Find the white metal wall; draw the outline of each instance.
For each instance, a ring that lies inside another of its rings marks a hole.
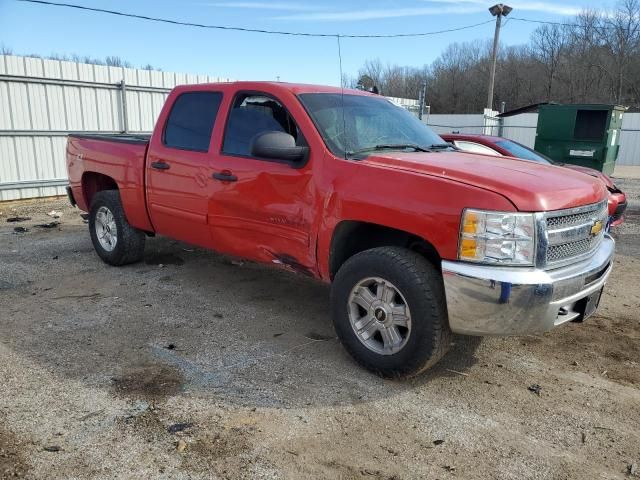
[[[177,84],[185,84],[228,81],[227,78],[94,65],[52,60],[0,55],[0,201],[5,200],[65,194],[63,187],[66,183],[65,151],[66,135],[71,132],[122,132],[127,124],[129,132],[147,132],[151,131],[169,90]],[[126,85],[126,123],[123,112],[122,90],[119,84],[123,79]]]

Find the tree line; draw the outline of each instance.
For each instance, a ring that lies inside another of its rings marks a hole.
[[[533,32],[527,45],[500,47],[497,61],[495,94],[493,108],[498,110],[504,101],[508,110],[540,102],[579,103],[611,103],[624,105],[635,111],[640,110],[640,0],[620,0],[613,11],[587,10],[562,24],[543,24]],[[491,57],[491,41],[455,43],[448,46],[433,63],[420,67],[385,65],[378,59],[366,61],[355,77],[344,77],[345,86],[369,89],[375,84],[383,95],[418,99],[424,82],[427,86],[426,102],[434,113],[479,113],[485,108]]]
[[[124,60],[120,57],[116,56],[106,56],[104,59],[90,56],[73,54],[68,55],[55,53],[48,55],[33,54],[19,54],[22,56],[33,58],[42,58],[48,60],[54,60],[65,61],[106,66],[130,68],[136,68],[131,62]],[[0,55],[14,55],[13,49],[4,45],[0,45]],[[149,64],[147,64],[140,67],[141,69],[148,70],[161,71],[161,69]]]

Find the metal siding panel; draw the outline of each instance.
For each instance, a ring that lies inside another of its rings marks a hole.
[[[12,75],[25,75],[23,57],[11,55],[5,57],[7,74]]]
[[[635,130],[633,131],[622,131],[620,139],[620,150],[617,163],[619,165],[640,166],[640,113],[627,113],[623,115],[622,130]]]
[[[85,64],[77,63],[78,71],[78,78],[82,81],[91,82],[95,81],[95,78],[93,69],[94,65],[89,64]]]
[[[147,92],[138,92],[138,96],[140,105],[140,130],[145,131],[152,131],[154,126],[154,118],[152,102],[152,94]]]
[[[139,109],[138,92],[132,91],[126,91],[127,109],[127,114],[128,126],[131,131],[140,131],[140,116]]]
[[[94,81],[102,83],[111,83],[109,76],[109,68],[105,66],[99,65],[94,65]]]
[[[46,85],[47,101],[49,110],[50,128],[53,130],[67,130],[66,108],[63,89],[64,87],[56,85]]]
[[[6,82],[0,82],[0,129],[5,130],[10,130],[13,128],[12,124],[9,98],[8,83]],[[0,65],[2,65],[1,61]]]
[[[18,83],[8,83],[8,89],[10,102],[10,106],[13,119],[13,128],[19,130],[27,130],[31,129],[31,123],[27,92],[27,85]]]
[[[109,73],[109,82],[112,83],[117,83],[121,82],[124,78],[124,73],[123,71],[124,69],[120,67],[108,67]]]
[[[30,58],[24,57],[24,61],[25,73],[27,76],[36,77],[43,77],[44,75],[42,59],[38,58]]]
[[[111,91],[104,89],[95,89],[95,97],[97,106],[96,109],[96,119],[100,130],[112,131],[116,130],[113,107],[111,100]]]
[[[181,85],[186,84],[188,83],[187,79],[187,75],[183,73],[175,73],[175,85]]]
[[[136,86],[138,83],[137,77],[137,73],[135,69],[127,68],[123,68],[124,79],[126,83],[127,84]]]
[[[83,128],[86,130],[92,131],[99,130],[98,113],[96,106],[96,97],[94,88],[81,88],[80,90],[81,106],[83,114],[84,123]]]
[[[35,130],[45,130],[49,128],[49,124],[45,91],[45,85],[29,84],[27,85],[28,101],[30,109],[31,128]]]
[[[62,74],[61,73],[61,66],[59,61],[53,60],[43,60],[44,77],[49,78],[61,78]]]
[[[7,182],[20,180],[15,156],[14,141],[12,137],[6,137],[2,136],[0,139],[0,182]]]
[[[78,131],[83,130],[83,115],[80,103],[80,88],[76,87],[64,86],[63,89],[67,114],[67,129]]]
[[[38,168],[35,159],[32,137],[27,137],[22,136],[18,137],[15,137],[15,143],[16,153],[18,160],[18,167],[20,176],[19,180],[31,180],[38,179]]]
[[[150,71],[150,85],[154,87],[162,88],[164,86],[163,83],[163,72],[157,71]]]
[[[76,63],[65,61],[60,61],[60,64],[62,76],[63,79],[78,80],[78,68]]]
[[[6,55],[0,55],[0,74],[8,74],[6,67]]]
[[[526,113],[510,117],[504,118],[504,124],[503,133],[504,137],[518,142],[528,147],[533,148],[535,143],[538,113]]]
[[[139,69],[137,72],[138,85],[141,86],[151,86],[151,79],[150,72],[149,70]]]
[[[156,123],[159,116],[167,95],[160,93],[152,93],[151,96],[152,103],[153,125]]]
[[[66,148],[67,138],[65,137],[55,136],[57,137],[50,137],[50,145],[54,175],[53,179],[66,178],[68,177],[66,167]]]
[[[176,83],[176,74],[174,73],[166,72],[162,72],[163,82],[163,87],[167,88],[171,88],[175,87]]]

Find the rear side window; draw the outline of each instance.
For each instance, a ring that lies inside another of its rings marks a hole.
[[[180,95],[175,101],[166,123],[163,142],[165,146],[178,149],[208,152],[211,135],[216,117],[222,100],[222,93],[216,92],[188,92]]]

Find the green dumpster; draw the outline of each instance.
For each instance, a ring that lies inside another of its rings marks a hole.
[[[568,105],[549,104],[540,106],[537,127],[535,150],[547,156],[556,161],[584,166],[598,170],[608,175],[613,173],[619,149],[620,133],[625,107],[614,105],[603,105],[599,104],[581,105],[574,104]]]

